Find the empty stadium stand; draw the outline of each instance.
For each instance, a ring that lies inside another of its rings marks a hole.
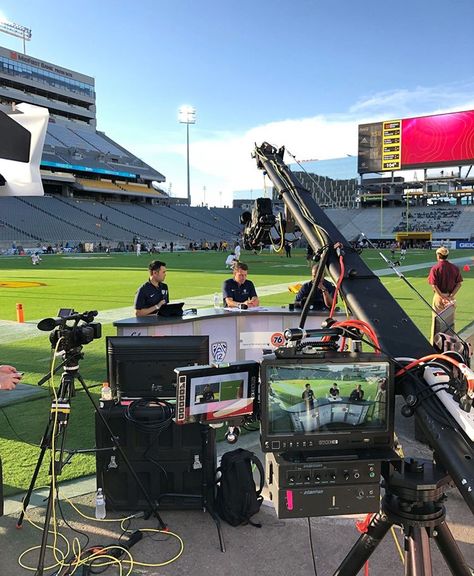
[[[77,246],[86,243],[117,248],[139,241],[149,245],[173,242],[177,246],[226,241],[231,247],[240,234],[240,208],[190,207],[185,199],[172,198],[157,188],[157,183],[165,183],[165,176],[97,128],[95,82],[94,77],[0,47],[0,102],[10,104],[21,102],[47,107],[51,113],[41,164],[45,197],[0,197],[0,250],[10,249],[13,243],[33,248],[41,244]],[[470,239],[474,234],[474,206],[436,207],[410,207],[408,218],[404,207],[358,208],[358,180],[350,176],[354,172],[355,158],[340,159],[347,166],[342,179],[297,171],[302,185],[308,189],[348,240],[356,237],[362,232],[372,239],[392,239],[398,230],[405,231],[407,219],[411,230],[432,229],[434,238],[449,238]],[[319,161],[314,169],[324,169],[324,162]],[[467,186],[469,182],[459,181],[458,186]]]

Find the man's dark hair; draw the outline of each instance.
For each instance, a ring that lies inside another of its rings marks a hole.
[[[150,273],[156,270],[158,270],[162,267],[166,267],[166,265],[164,262],[157,260],[151,261],[148,267]]]
[[[234,270],[241,269],[241,270],[248,271],[248,265],[244,263],[240,262],[239,262],[235,264]]]

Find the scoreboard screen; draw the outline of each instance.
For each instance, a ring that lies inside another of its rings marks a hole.
[[[363,173],[434,167],[438,166],[465,165],[474,163],[474,110],[405,119],[399,119],[359,125],[358,173]]]

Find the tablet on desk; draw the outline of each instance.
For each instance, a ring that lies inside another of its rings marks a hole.
[[[183,310],[184,302],[177,303],[169,303],[164,305],[160,307],[157,314],[161,317],[179,317],[183,315]]]

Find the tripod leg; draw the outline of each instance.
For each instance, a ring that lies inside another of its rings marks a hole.
[[[433,535],[438,547],[444,558],[451,572],[455,576],[472,576],[472,572],[455,541],[447,524],[444,521],[438,525],[433,533]]]
[[[22,525],[25,513],[30,501],[31,497],[36,481],[38,475],[42,464],[46,449],[51,447],[52,421],[50,419],[47,425],[40,444],[41,448],[40,454],[33,474],[30,483],[28,490],[22,502],[22,510],[18,519],[16,527],[20,528]]]
[[[408,534],[405,538],[405,576],[431,576],[432,572],[429,537],[425,527],[411,527]]]
[[[44,570],[45,556],[46,552],[49,529],[54,501],[53,485],[53,481],[51,477],[50,489],[49,493],[48,502],[43,528],[42,542],[41,543],[37,569],[34,576],[43,576]]]
[[[202,474],[202,483],[201,487],[202,493],[202,502],[204,510],[210,514],[214,521],[217,529],[221,552],[226,552],[225,544],[221,528],[221,524],[219,518],[214,510],[214,490],[212,487],[211,501],[209,501],[208,496],[210,494],[209,489],[208,482],[209,462],[207,456],[208,452],[209,438],[209,426],[202,424],[201,433],[203,461]],[[215,439],[213,441],[215,444]]]
[[[392,525],[383,512],[379,512],[374,517],[370,523],[366,533],[359,538],[346,557],[335,572],[333,576],[356,576],[356,575],[382,540]]]

